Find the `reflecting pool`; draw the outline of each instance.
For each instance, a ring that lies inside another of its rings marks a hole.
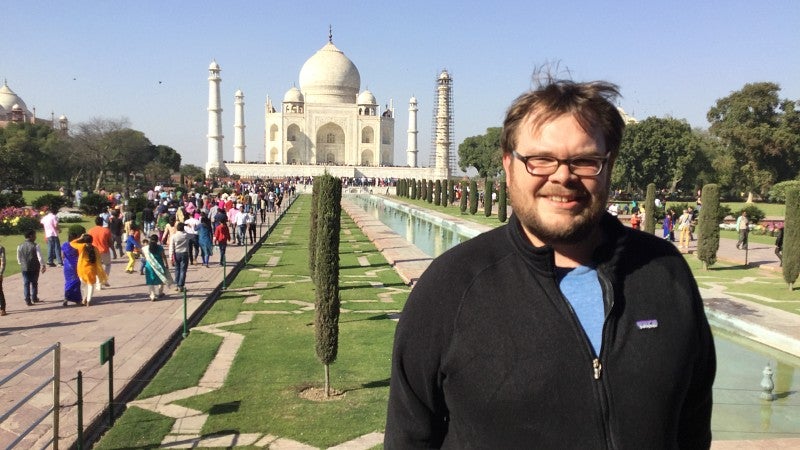
[[[713,332],[716,346],[718,366],[714,387],[714,405],[712,421],[713,439],[718,440],[766,439],[780,437],[800,438],[800,358],[779,351],[741,337],[729,331],[715,328]],[[427,254],[436,257],[448,249],[474,236],[470,234],[421,211],[408,212],[394,206],[394,202],[384,200],[378,197],[358,196],[354,201],[372,215]],[[761,400],[763,371],[768,364],[772,371],[774,401]]]

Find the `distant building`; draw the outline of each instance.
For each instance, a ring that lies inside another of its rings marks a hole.
[[[37,123],[46,124],[54,128],[65,132],[68,131],[68,120],[66,116],[62,115],[56,120],[52,112],[50,120],[38,118],[36,116],[36,108],[30,111],[24,101],[13,91],[9,87],[5,79],[4,83],[0,90],[0,128],[4,128],[10,123],[29,123],[33,124]]]

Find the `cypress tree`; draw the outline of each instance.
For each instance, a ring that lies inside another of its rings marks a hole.
[[[787,283],[790,290],[793,290],[793,286],[800,273],[800,191],[796,188],[792,188],[786,191],[786,205],[782,252],[783,250],[782,268],[783,278]]]
[[[651,183],[647,185],[645,201],[644,231],[645,231],[651,234],[655,233],[655,183]]]
[[[429,204],[433,202],[433,188],[434,184],[432,180],[428,180],[427,184],[426,193],[426,200]]]
[[[498,201],[498,220],[503,224],[507,219],[507,187],[505,182],[501,182],[499,186]]]
[[[417,183],[416,179],[412,179],[411,186],[410,185],[411,189],[410,194],[411,199],[416,199],[417,197]]]
[[[438,206],[441,205],[442,189],[442,185],[441,180],[436,180],[434,188],[434,205]]]
[[[341,219],[341,180],[325,173],[320,185],[316,263],[316,291],[315,314],[316,355],[324,366],[325,388],[326,397],[330,397],[330,364],[336,361],[338,350],[338,322],[340,311],[339,286],[339,247]]]
[[[318,230],[317,227],[319,194],[320,186],[319,182],[321,178],[319,177],[314,177],[312,185],[312,198],[309,225],[310,223],[309,242],[309,270],[311,279],[314,280],[316,273],[316,242]]]
[[[469,207],[469,211],[471,215],[476,215],[478,208],[478,194],[477,183],[474,179],[470,181],[469,203],[470,203]]]
[[[703,264],[703,268],[706,270],[716,262],[720,239],[719,222],[720,197],[719,186],[716,184],[708,184],[703,187],[701,194],[702,207],[700,210],[697,229],[698,233],[697,257]]]
[[[466,181],[462,181],[461,184],[461,189],[460,210],[461,214],[465,214],[467,209],[467,198],[468,194],[467,189],[467,185]]]
[[[493,203],[492,201],[493,185],[493,181],[487,179],[485,183],[484,192],[484,213],[486,217],[490,217],[492,213],[492,207]]]
[[[456,197],[455,196],[455,188],[456,182],[455,180],[451,180],[448,184],[448,197],[449,201],[451,204],[455,204]]]
[[[442,206],[448,206],[449,200],[449,183],[447,179],[443,180],[442,181],[442,187],[441,202]]]
[[[421,192],[420,199],[423,200],[423,201],[427,199],[427,191],[428,183],[426,179],[422,179],[421,182]]]

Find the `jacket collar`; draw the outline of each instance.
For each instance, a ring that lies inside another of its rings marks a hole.
[[[553,248],[548,245],[537,247],[530,242],[522,229],[522,225],[516,215],[512,213],[507,228],[507,235],[515,249],[530,266],[538,272],[550,276],[554,273],[555,265]],[[601,218],[599,226],[603,232],[603,241],[595,250],[593,259],[598,266],[615,266],[628,238],[629,230],[616,218],[605,212]]]

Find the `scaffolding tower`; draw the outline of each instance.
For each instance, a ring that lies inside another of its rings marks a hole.
[[[443,69],[437,78],[435,87],[432,123],[431,144],[431,150],[429,154],[429,167],[437,167],[437,158],[444,158],[450,174],[455,173],[456,169],[456,152],[453,147],[453,107],[452,78],[446,69]]]

